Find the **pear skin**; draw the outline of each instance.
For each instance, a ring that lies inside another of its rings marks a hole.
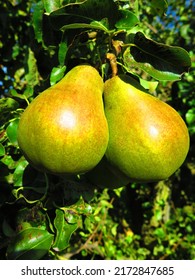
[[[85,174],[85,177],[92,183],[98,187],[102,188],[106,188],[113,189],[125,186],[129,183],[130,183],[130,179],[117,168],[109,163],[106,157],[103,157],[101,161],[91,170]]]
[[[104,112],[103,100],[102,98],[104,83],[97,70],[91,66],[87,65],[82,65],[72,68],[58,83],[47,89],[36,97],[25,110],[20,119],[18,130],[18,143],[26,158],[34,167],[41,171],[57,174],[79,174],[87,172],[99,163],[103,156],[106,150],[108,142],[108,127]]]
[[[109,142],[106,152],[106,156],[109,162],[117,167],[133,181],[138,182],[152,182],[166,179],[172,175],[183,163],[187,155],[189,148],[189,137],[188,130],[185,123],[176,110],[164,102],[132,85],[126,76],[124,80],[124,78],[116,76],[105,82],[104,92],[105,112],[109,128]]]

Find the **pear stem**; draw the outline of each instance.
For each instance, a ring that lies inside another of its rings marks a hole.
[[[118,72],[117,62],[116,55],[112,53],[107,53],[106,56],[107,59],[109,60],[112,71],[112,77],[116,76]]]

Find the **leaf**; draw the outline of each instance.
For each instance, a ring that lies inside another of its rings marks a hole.
[[[109,31],[107,27],[107,22],[106,20],[103,20],[99,21],[92,21],[90,24],[91,28],[96,29],[102,30],[103,31],[109,33]]]
[[[64,67],[54,67],[51,72],[50,81],[51,86],[55,84],[60,80],[63,78],[65,70],[66,70],[66,66],[62,66]]]
[[[41,199],[42,201],[42,198],[34,199],[35,200],[30,199],[32,200],[26,198],[23,194],[23,191],[26,190],[30,190],[35,191],[35,188],[27,187],[19,187],[21,188],[14,189],[12,190],[12,194],[16,199],[17,200],[23,199],[23,200],[29,204],[33,204],[38,203]]]
[[[18,102],[16,101],[12,98],[0,98],[0,126],[4,124],[4,123],[10,119],[10,114],[18,108],[19,106]]]
[[[37,66],[37,62],[35,56],[34,57],[34,52],[29,48],[28,54],[28,58],[27,62],[28,66],[28,73],[25,77],[27,82],[27,84],[29,88],[33,87],[39,83],[39,74]]]
[[[65,25],[61,28],[61,32],[62,31],[64,32],[65,30],[74,29],[86,29],[84,28],[90,29],[101,30],[105,32],[108,32],[109,34],[109,30],[100,22],[96,21],[92,21],[90,24],[84,23],[74,23]]]
[[[155,1],[157,0],[151,0],[150,3],[150,4],[155,11],[155,13],[160,14],[158,15],[163,15],[167,9],[168,5],[167,1],[165,0],[161,0]]]
[[[192,108],[188,110],[185,116],[186,117],[186,121],[188,125],[188,129],[190,134],[194,135],[195,133],[195,108]]]
[[[135,26],[139,21],[139,20],[136,15],[128,10],[120,10],[121,18],[122,19],[120,19],[116,22],[115,27],[119,29],[128,29],[126,30],[130,29],[130,28]]]
[[[156,81],[148,81],[140,78],[140,80],[139,78],[140,82],[141,86],[142,86],[146,89],[149,90],[150,93],[154,93],[158,85],[158,82]]]
[[[92,209],[90,205],[85,203],[85,202],[82,196],[81,196],[79,200],[75,203],[69,207],[61,207],[60,209],[64,211],[66,220],[70,223],[76,223],[78,219],[78,215],[90,215],[92,213]]]
[[[154,230],[154,233],[158,238],[163,239],[166,237],[166,233],[164,232],[163,228],[158,228]]]
[[[76,0],[74,1],[72,0],[70,4],[70,1],[66,2],[68,3],[62,3],[64,4],[62,7],[60,0],[52,0],[54,1],[48,0],[44,0],[44,7],[46,11],[47,16],[48,15],[52,14],[53,15],[62,15],[66,10],[66,8],[69,8],[74,9],[74,5],[76,8],[80,5],[84,3],[89,0]]]
[[[4,146],[0,143],[0,156],[4,156],[5,154],[5,150]]]
[[[65,30],[66,29],[62,27],[68,26],[66,25],[73,24],[88,24],[91,22],[95,21],[100,22],[103,20],[108,22],[108,24],[107,29],[109,25],[110,29],[114,28],[114,26],[116,22],[119,17],[119,13],[117,5],[112,1],[114,0],[106,0],[108,1],[100,0],[99,1],[93,0],[86,0],[88,1],[84,1],[77,3],[71,3],[60,8],[56,10],[49,14],[53,26],[57,29]],[[82,27],[84,28],[89,28],[87,27]]]
[[[16,97],[20,99],[25,100],[27,101],[26,96],[25,94],[20,94],[14,89],[10,89],[9,92],[10,95],[14,97]]]
[[[28,162],[22,157],[20,161],[18,163],[13,175],[14,186],[22,186],[23,184],[23,174],[25,169],[28,164]]]
[[[18,211],[15,219],[15,223],[17,232],[22,231],[25,229],[30,228],[38,228],[44,230],[46,230],[47,226],[47,216],[44,210],[43,209],[43,205],[39,202],[32,207],[27,207],[19,209],[19,211]]]
[[[44,7],[42,1],[41,1],[32,6],[34,7],[31,8],[33,9],[32,18],[32,24],[34,29],[36,41],[37,40],[39,44],[40,43],[43,41],[42,23],[42,19],[44,11]]]
[[[63,68],[64,65],[67,52],[68,48],[67,40],[63,40],[59,45],[58,58],[58,59],[60,66],[62,66]]]
[[[61,1],[59,0],[43,0],[45,11],[46,9],[46,13],[50,14],[52,12],[60,8],[61,5]]]
[[[6,131],[6,133],[8,138],[11,143],[11,144],[16,145],[17,145],[17,131],[19,120],[20,119],[14,119],[14,120],[10,122],[11,123],[7,126]]]
[[[28,101],[28,97],[29,99],[32,95],[33,97],[34,89],[33,88],[28,86],[24,91],[23,95],[25,96],[25,100],[27,101],[27,104],[29,104]]]
[[[192,108],[188,110],[186,114],[186,121],[188,125],[193,125],[191,124],[195,125],[195,108]]]
[[[40,259],[47,253],[51,246],[53,241],[53,235],[48,232],[47,230],[43,230],[38,228],[35,228],[31,227],[33,228],[28,228],[21,231],[13,238],[8,246],[6,254],[7,255],[7,259],[12,260],[36,260]]]
[[[71,236],[73,232],[77,229],[78,225],[77,223],[68,223],[65,219],[64,211],[60,210],[61,209],[56,209],[56,216],[54,221],[54,225],[56,229],[56,237],[53,245],[53,249],[57,251],[61,251],[65,249],[66,249],[69,244],[69,241]]]
[[[143,33],[137,31],[137,33],[129,37],[130,41],[131,47],[127,48],[124,53],[124,63],[130,70],[131,66],[140,68],[149,74],[149,75],[158,80],[172,80],[172,81],[180,79],[182,74],[187,71],[191,65],[191,61],[188,52],[182,48],[178,47],[170,46],[156,42],[146,38]]]
[[[4,112],[6,113],[6,114],[11,111],[17,109],[19,106],[18,102],[11,98],[4,98],[6,97],[0,99],[0,111],[1,117]]]
[[[2,163],[8,167],[8,169],[15,169],[16,165],[16,163],[10,155],[5,155],[1,160]]]

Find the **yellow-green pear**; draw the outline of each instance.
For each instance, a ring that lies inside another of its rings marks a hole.
[[[79,65],[70,70],[58,83],[47,89],[36,97],[25,110],[20,119],[18,130],[18,143],[26,158],[33,166],[39,170],[55,174],[79,174],[87,172],[99,163],[103,156],[106,150],[108,142],[108,127],[104,112],[103,102],[102,98],[104,83],[97,70],[91,66],[87,65]]]
[[[97,186],[101,188],[108,188],[113,189],[125,186],[129,183],[130,183],[130,179],[116,167],[110,164],[105,156],[104,156],[97,166],[96,166],[91,170],[85,174],[85,176],[89,181],[90,182]]]
[[[188,130],[183,120],[176,110],[164,102],[131,84],[127,76],[123,77],[115,76],[105,82],[104,92],[105,108],[105,112],[109,128],[109,141],[106,153],[106,156],[109,162],[117,167],[133,181],[142,182],[151,182],[165,179],[171,176],[183,163],[187,155],[189,148],[189,137]]]

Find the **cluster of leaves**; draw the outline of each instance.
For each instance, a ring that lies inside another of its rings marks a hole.
[[[59,259],[169,259],[195,259],[195,241],[193,233],[195,229],[195,197],[193,189],[195,169],[193,161],[195,127],[194,94],[194,43],[192,33],[194,23],[189,18],[189,10],[184,1],[177,2],[171,1],[169,9],[165,0],[156,1],[72,0],[28,0],[10,0],[0,4],[0,50],[0,211],[0,259],[38,259],[42,258]],[[20,152],[17,142],[17,128],[20,117],[25,107],[36,97],[38,93],[59,81],[70,68],[81,63],[89,63],[98,69],[104,79],[118,71],[133,76],[146,88],[175,107],[186,121],[191,137],[191,148],[186,162],[178,172],[167,181],[156,184],[131,184],[119,189],[109,190],[108,188],[100,189],[90,184],[84,176],[77,176],[69,178],[63,178],[40,173],[31,167]],[[192,19],[195,11],[193,3],[188,3],[191,7],[190,11]],[[192,61],[191,71],[178,82],[184,72],[188,71]],[[181,47],[169,46],[176,42]],[[191,59],[188,54],[183,48],[189,51]],[[174,13],[176,18],[172,25]],[[177,36],[178,30],[181,36]],[[166,10],[168,15],[164,16]]]

